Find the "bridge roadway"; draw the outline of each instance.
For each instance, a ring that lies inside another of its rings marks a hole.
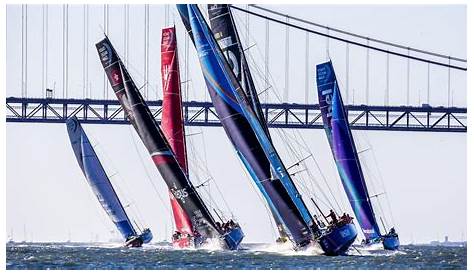
[[[351,128],[358,130],[416,131],[423,132],[467,132],[467,108],[448,107],[414,106],[383,106],[349,105],[347,107]],[[82,123],[101,124],[128,124],[122,108],[117,100],[73,99],[26,98],[9,97],[6,100],[6,122],[11,123],[64,123],[65,119],[75,115]],[[270,128],[288,128],[319,129],[323,128],[321,115],[318,104],[263,104],[262,108]],[[221,126],[211,102],[202,102],[190,101],[183,103],[183,113],[186,126]],[[146,102],[154,116],[159,122],[160,118],[162,100]]]

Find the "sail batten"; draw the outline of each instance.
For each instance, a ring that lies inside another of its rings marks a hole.
[[[367,186],[365,181],[352,134],[350,130],[349,124],[337,81],[334,69],[330,61],[325,63],[317,65],[317,85],[320,108],[327,138],[345,191],[356,217],[367,240],[380,238],[381,234],[375,216],[374,210],[370,200]]]

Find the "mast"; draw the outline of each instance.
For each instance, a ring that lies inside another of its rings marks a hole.
[[[228,4],[209,4],[208,7],[210,26],[216,40],[232,70],[239,81],[246,95],[248,101],[252,103],[252,107],[259,120],[261,125],[265,131],[268,138],[271,142],[271,137],[261,108],[259,99],[245,55],[243,47],[235,25],[233,16]],[[276,223],[280,237],[288,237],[283,227],[283,225],[277,216],[277,214],[271,206],[270,209],[272,216]],[[272,174],[273,179],[277,177],[272,172]],[[268,165],[271,173],[272,171],[269,164]]]
[[[219,235],[219,231],[211,214],[187,176],[185,172],[181,167],[163,133],[146,104],[143,98],[115,50],[107,37],[96,44],[99,56],[110,83],[130,122],[134,127],[148,151],[152,159],[172,194],[190,218],[193,228],[203,236],[212,238]]]
[[[360,226],[367,240],[375,239],[381,236],[380,230],[376,220],[375,215],[361,167],[360,162],[352,134],[350,129],[346,111],[341,96],[332,62],[328,62],[317,65],[317,87],[319,100],[319,104],[327,137],[344,189]]]
[[[120,232],[124,239],[126,239],[137,234],[123,206],[94,150],[88,138],[76,117],[72,117],[66,121],[67,129],[71,144],[78,163],[97,199],[109,217]]]
[[[274,148],[242,91],[240,84],[214,38],[210,33],[210,30],[196,5],[178,5],[178,9],[185,25],[189,25],[191,29],[187,31],[192,35],[200,60],[201,66],[211,98],[224,128],[229,138],[236,149],[238,154],[270,206],[278,213],[278,217],[285,225],[294,242],[298,245],[305,245],[311,241],[314,222],[293,183]],[[269,167],[262,167],[261,163],[269,163],[278,176],[278,180],[272,180]]]
[[[175,26],[162,29],[161,56],[161,72],[163,96],[162,116],[161,125],[163,132],[173,151],[178,162],[185,174],[189,177],[186,153],[186,148],[184,126],[182,115],[182,102],[180,86],[180,79],[176,39],[176,35]],[[170,196],[171,206],[177,231],[191,235],[193,230],[191,222],[189,217],[170,192]]]

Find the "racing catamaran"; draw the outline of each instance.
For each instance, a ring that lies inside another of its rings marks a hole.
[[[144,243],[149,243],[153,236],[149,228],[142,230],[142,231],[135,229],[110,181],[85,132],[76,117],[72,117],[66,121],[67,129],[71,144],[78,163],[92,190],[103,208],[125,240],[125,246],[132,247],[140,247]]]
[[[154,163],[177,202],[186,213],[192,225],[192,235],[188,235],[195,246],[199,246],[211,239],[218,239],[224,248],[237,249],[244,235],[240,227],[233,222],[233,226],[224,229],[217,223],[186,174],[175,155],[163,132],[157,123],[142,96],[120,58],[113,47],[109,39],[106,37],[96,44],[100,60],[111,85],[128,119],[135,129],[148,151]]]
[[[317,74],[317,88],[321,113],[327,138],[330,145],[343,186],[357,220],[365,237],[364,243],[368,245],[379,242],[382,242],[385,249],[394,250],[398,248],[399,244],[399,238],[393,227],[383,235],[382,234],[378,225],[374,210],[362,170],[355,144],[349,124],[346,110],[343,103],[332,62],[330,61],[316,66]]]
[[[181,18],[193,41],[199,57],[202,71],[214,106],[227,135],[245,166],[272,210],[277,216],[285,231],[296,249],[305,247],[317,241],[327,255],[337,255],[345,253],[356,237],[357,233],[353,222],[334,223],[327,227],[321,227],[315,222],[268,136],[267,132],[242,87],[237,77],[206,22],[197,5],[177,5]]]

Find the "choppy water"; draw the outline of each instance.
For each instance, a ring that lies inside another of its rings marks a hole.
[[[196,250],[177,250],[164,243],[154,244],[135,249],[121,247],[117,244],[61,243],[15,243],[6,245],[6,269],[13,269],[467,269],[467,247],[441,247],[408,245],[401,247],[399,251],[370,250],[351,250],[348,256],[331,257],[320,255],[316,249],[310,249],[303,252],[296,252],[287,247],[264,244],[243,244],[243,250],[233,251],[225,251],[211,248]]]

